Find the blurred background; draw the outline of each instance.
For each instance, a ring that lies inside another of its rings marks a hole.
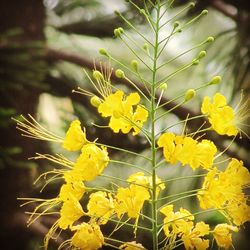
[[[40,194],[41,183],[36,187],[32,184],[39,174],[54,167],[51,163],[40,161],[26,160],[37,153],[60,153],[64,151],[58,146],[22,137],[15,127],[12,117],[16,118],[21,114],[30,114],[52,131],[63,136],[68,125],[74,118],[79,118],[86,129],[90,140],[97,138],[102,142],[132,150],[146,155],[148,146],[143,137],[118,134],[113,134],[110,130],[97,129],[92,123],[104,125],[108,122],[99,118],[95,109],[90,105],[87,97],[71,92],[79,86],[86,89],[91,89],[91,85],[82,69],[92,70],[94,63],[104,59],[98,53],[99,48],[104,48],[121,62],[129,64],[134,57],[119,39],[114,39],[113,30],[120,26],[126,28],[129,35],[140,42],[138,35],[125,24],[113,11],[118,10],[129,20],[133,21],[146,34],[148,29],[142,16],[129,4],[124,0],[42,0],[0,0],[0,126],[1,130],[0,151],[0,235],[1,249],[16,250],[24,250],[39,249],[43,242],[43,237],[56,218],[42,218],[27,229],[26,222],[29,216],[23,212],[29,208],[21,208],[17,197],[55,197],[58,193],[57,183],[48,187]],[[215,75],[221,75],[223,80],[220,85],[201,90],[192,103],[176,110],[158,125],[159,132],[165,127],[186,117],[188,113],[192,115],[198,114],[201,101],[206,94],[211,95],[217,91],[222,91],[233,106],[239,105],[241,94],[243,88],[245,97],[249,96],[250,86],[250,2],[242,0],[198,0],[195,8],[180,15],[173,21],[185,22],[205,8],[209,10],[209,14],[173,38],[163,52],[162,61],[168,60],[204,41],[209,36],[215,36],[215,42],[204,46],[208,53],[207,57],[198,66],[183,72],[169,82],[169,87],[163,98],[167,100],[176,96],[188,87],[193,88],[207,82]],[[244,134],[242,138],[237,138],[230,149],[226,151],[225,157],[235,157],[244,161],[246,167],[250,167],[249,150],[249,142]],[[161,73],[171,72],[191,60],[202,48],[188,53],[169,64]],[[200,184],[200,180],[169,184],[166,193],[176,193],[193,188]],[[249,249],[249,225],[246,225],[246,233],[239,234],[235,240],[235,249]],[[169,178],[193,173],[188,168],[170,167],[161,173]],[[106,171],[119,177],[129,176],[134,171],[123,166],[112,166]],[[209,132],[208,138],[214,140],[215,144],[223,151],[231,140]],[[189,1],[177,0],[167,14],[167,18],[173,17]],[[111,157],[118,160],[125,157],[129,161],[144,166],[145,162],[140,158],[130,158],[120,153],[109,151]],[[204,219],[212,224],[224,219],[216,213],[207,215]],[[111,81],[127,91],[128,87],[125,81],[120,81],[113,76]],[[192,208],[193,200],[180,201],[180,206]],[[97,180],[98,185],[109,185],[108,181],[101,178]],[[148,246],[147,240],[143,235],[137,240]],[[140,72],[146,76],[149,72],[141,65]],[[190,130],[197,128],[200,124],[188,124]],[[57,249],[58,243],[52,243],[51,249]],[[173,131],[178,132],[183,128],[176,126]],[[250,130],[245,126],[243,129],[246,133]],[[116,63],[112,63],[113,68],[119,67]],[[140,5],[142,1],[133,1]],[[166,35],[170,31],[166,27]],[[137,53],[142,53],[139,48]]]

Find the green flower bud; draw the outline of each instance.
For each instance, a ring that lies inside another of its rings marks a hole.
[[[123,28],[119,27],[119,28],[114,29],[114,35],[117,37],[121,37],[121,34],[125,32],[124,31]]]
[[[181,24],[177,21],[173,23],[175,24],[174,25],[173,24],[174,28],[176,28]]]
[[[190,2],[189,5],[190,7],[194,7],[195,5],[195,3],[194,2]]]
[[[192,62],[192,65],[196,66],[197,65],[198,65],[200,61],[198,59],[194,59]]]
[[[209,84],[211,85],[218,84],[221,82],[221,77],[220,76],[217,76],[213,77]]]
[[[148,43],[144,43],[143,48],[143,49],[147,51],[149,48],[149,47]]]
[[[206,51],[200,51],[199,55],[198,56],[199,60],[200,59],[206,56]]]
[[[115,29],[114,30],[114,34],[116,37],[120,37],[121,35],[118,28],[117,28]]]
[[[138,69],[138,61],[136,60],[132,60],[131,62],[131,66],[137,73]]]
[[[101,99],[99,97],[95,96],[93,96],[90,100],[91,105],[97,108],[98,108],[101,103]]]
[[[146,15],[146,13],[144,9],[140,9],[140,14]]]
[[[185,94],[185,101],[189,101],[190,100],[196,95],[196,91],[193,89],[188,89]]]
[[[100,54],[105,56],[109,56],[107,52],[104,48],[100,48],[99,51]]]
[[[120,16],[121,16],[121,13],[120,12],[116,10],[115,12],[114,10],[115,15]]]
[[[162,91],[165,91],[166,90],[168,86],[167,83],[161,83],[159,87]]]
[[[206,42],[213,42],[214,41],[214,37],[211,36],[207,38]]]
[[[92,74],[93,78],[97,80],[103,79],[104,78],[102,73],[100,71],[96,70],[94,70]]]
[[[124,73],[121,69],[117,69],[115,72],[116,77],[119,78],[125,78],[125,74]]]
[[[208,14],[208,10],[204,9],[206,10],[204,10],[200,13],[203,15],[207,15]]]

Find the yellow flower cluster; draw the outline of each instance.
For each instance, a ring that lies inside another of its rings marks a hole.
[[[137,135],[140,131],[144,122],[146,121],[148,116],[148,112],[143,105],[139,105],[140,97],[138,93],[132,93],[126,97],[124,96],[124,92],[120,90],[116,91],[116,92],[104,97],[104,100],[99,104],[98,108],[98,112],[104,117],[110,117],[109,127],[116,133],[117,133],[121,130],[122,133],[126,134],[133,130],[133,135]]]
[[[188,210],[181,208],[176,212],[173,211],[173,205],[167,205],[163,207],[159,211],[165,215],[163,226],[164,233],[171,241],[175,242],[177,236],[184,243],[185,249],[190,250],[205,250],[209,248],[209,239],[205,239],[204,236],[209,236],[207,235],[212,234],[218,246],[224,249],[229,249],[230,246],[232,246],[232,235],[229,231],[238,232],[238,228],[234,226],[223,223],[215,226],[214,230],[210,231],[210,226],[202,221],[194,224],[194,217]]]
[[[45,200],[32,213],[30,221],[34,222],[36,218],[46,214],[46,212],[59,205],[60,205],[59,218],[51,228],[45,238],[45,248],[47,249],[50,238],[56,238],[57,229],[64,230],[68,229],[74,233],[71,239],[62,243],[61,248],[67,245],[71,248],[76,249],[97,250],[104,244],[104,238],[100,229],[100,225],[106,224],[109,220],[111,216],[116,216],[119,220],[125,213],[131,219],[136,219],[135,228],[137,228],[137,224],[144,202],[149,200],[152,188],[152,176],[145,176],[143,172],[138,172],[131,175],[127,180],[129,187],[125,188],[119,187],[115,193],[103,191],[92,192],[89,196],[85,213],[80,202],[84,194],[88,193],[88,187],[85,186],[84,182],[94,180],[97,176],[101,174],[110,161],[105,147],[98,147],[95,143],[89,142],[86,138],[86,134],[82,131],[80,122],[76,120],[71,123],[61,146],[70,151],[80,151],[80,154],[74,163],[64,158],[58,158],[47,155],[43,157],[45,158],[68,167],[64,170],[55,170],[51,171],[58,177],[59,175],[66,182],[61,186],[59,194],[55,199]],[[121,245],[121,249],[144,249],[140,243],[129,242]],[[166,187],[160,179],[156,177],[157,188],[156,192],[158,197],[160,191]],[[81,217],[89,217],[89,223],[84,222],[77,224]],[[38,213],[39,209],[46,207],[43,212]]]
[[[162,208],[161,208],[160,212],[164,214],[165,216],[163,223],[164,221],[164,226],[163,228],[166,236],[169,237],[172,235],[180,235],[184,232],[186,232],[188,228],[192,227],[193,223],[194,217],[188,210],[181,208],[178,212],[174,212],[173,209],[173,205],[167,205]]]
[[[199,167],[203,167],[204,169],[208,169],[212,167],[214,156],[217,151],[217,149],[213,142],[208,140],[203,140],[199,142],[190,137],[186,136],[179,136],[174,134],[170,132],[168,132],[161,135],[158,141],[158,146],[163,148],[163,153],[165,158],[167,162],[174,164],[179,161],[184,165],[188,165],[194,170]]]
[[[45,247],[47,250],[49,239],[56,237],[55,234],[58,228],[62,230],[70,229],[74,234],[71,240],[62,244],[70,244],[70,247],[89,250],[95,250],[100,248],[104,244],[104,239],[99,226],[94,219],[87,223],[83,223],[76,226],[72,225],[75,223],[83,216],[94,216],[96,212],[95,210],[95,199],[98,198],[98,203],[101,204],[100,195],[97,197],[97,194],[92,194],[88,208],[91,212],[85,213],[79,201],[86,192],[85,181],[90,181],[94,179],[103,172],[109,161],[107,150],[105,147],[99,147],[95,144],[90,142],[86,139],[86,134],[82,131],[80,121],[74,120],[70,125],[62,144],[63,148],[72,151],[82,150],[75,163],[69,161],[65,158],[61,159],[47,155],[46,158],[60,164],[64,165],[69,169],[63,170],[53,170],[57,177],[61,175],[65,182],[61,187],[59,194],[56,198],[44,201],[35,209],[30,218],[31,224],[37,218],[56,206],[61,205],[59,214],[59,218],[51,228],[45,238]],[[43,207],[47,208],[39,214],[37,211]],[[106,214],[102,214],[104,220]],[[33,217],[37,217],[34,220]]]
[[[119,217],[125,213],[127,213],[128,217],[138,219],[141,210],[145,201],[149,200],[150,196],[150,191],[152,187],[152,185],[151,181],[152,177],[150,176],[144,176],[144,173],[140,172],[137,172],[129,177],[127,180],[130,184],[129,187],[125,188],[118,188],[117,194],[116,197],[116,204],[115,209],[118,216]],[[165,186],[164,184],[160,184],[161,180],[157,177],[157,181],[158,185],[157,194],[159,194],[160,190],[164,190]]]
[[[235,115],[233,109],[229,106],[227,105],[227,101],[225,97],[221,94],[220,93],[216,93],[213,98],[213,100],[211,103],[210,97],[206,96],[203,101],[202,105],[201,110],[202,113],[208,115],[208,117],[209,121],[212,126],[212,127],[218,134],[223,135],[233,136],[237,135],[238,131],[237,127],[236,126],[236,122]]]
[[[229,216],[237,226],[238,226],[249,220],[250,220],[250,208],[247,204],[248,200],[244,192],[244,188],[250,186],[250,174],[248,170],[244,167],[242,161],[237,161],[239,160],[233,158],[224,171],[220,172],[215,168],[209,171],[205,178],[202,188],[202,190],[198,192],[198,197],[200,204],[201,208],[205,209],[212,208],[217,208],[221,210]]]

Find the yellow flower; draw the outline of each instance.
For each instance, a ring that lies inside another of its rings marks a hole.
[[[166,236],[168,237],[174,234],[175,235],[179,235],[179,236],[188,231],[190,227],[193,227],[193,223],[194,217],[188,210],[182,208],[181,207],[179,211],[175,212],[173,210],[173,205],[167,205],[162,208],[161,208],[160,212],[164,214],[165,216],[164,221],[164,225],[163,229]]]
[[[208,140],[203,140],[199,142],[190,137],[186,136],[177,136],[172,133],[167,132],[161,135],[158,141],[158,146],[163,148],[163,153],[166,160],[174,165],[178,160],[184,165],[188,165],[194,170],[199,167],[203,167],[204,169],[208,169],[212,167],[214,156],[217,151],[217,149],[213,142]]]
[[[133,136],[139,133],[142,127],[143,123],[147,120],[148,112],[142,105],[138,105],[140,101],[140,97],[138,93],[131,93],[129,96],[125,97],[123,91],[119,90],[105,97],[103,101],[98,107],[98,112],[104,117],[110,117],[109,127],[116,133],[117,133],[121,130],[122,133],[129,133],[133,128]]]
[[[132,134],[135,135],[137,135],[140,131],[143,125],[143,123],[147,121],[148,115],[148,111],[143,107],[145,106],[140,105],[139,107],[138,105],[131,119],[132,121],[132,127],[134,131]]]
[[[58,221],[58,226],[62,229],[67,229],[67,228],[72,226],[72,224],[80,218],[84,213],[82,209],[81,205],[77,199],[72,198],[64,202],[60,211],[60,217]]]
[[[199,250],[206,250],[209,246],[209,240],[208,240],[201,238],[203,236],[209,234],[209,225],[208,225],[203,222],[199,222],[195,225],[194,229],[193,227],[191,228],[183,234],[181,238],[184,243],[185,249],[190,250],[196,249]]]
[[[213,232],[213,234],[218,246],[224,248],[224,249],[228,249],[232,244],[232,235],[229,231],[238,232],[238,228],[234,226],[226,224],[220,224],[216,226]]]
[[[161,135],[157,143],[159,147],[163,147],[163,153],[166,160],[167,161],[173,164],[174,164],[178,161],[177,160],[175,153],[176,149],[175,139],[175,135],[172,133],[168,132]]]
[[[82,181],[78,182],[68,183],[62,185],[60,191],[59,195],[59,199],[65,202],[66,201],[72,198],[72,197],[76,199],[76,200],[80,200],[82,197],[85,191],[85,187]]]
[[[202,104],[201,111],[203,114],[207,114],[208,116],[209,121],[212,126],[212,127],[218,134],[232,136],[237,135],[238,131],[236,124],[235,114],[234,113],[233,109],[229,106],[227,104],[226,98],[221,94],[220,93],[216,93],[213,98],[213,99],[212,103],[207,95],[204,99]]]
[[[97,191],[99,192],[92,193],[90,196],[90,198],[87,206],[88,212],[87,214],[92,217],[93,216],[94,217],[93,219],[95,220],[99,218],[100,218],[99,223],[104,224],[106,224],[109,218],[112,214],[114,211],[114,205],[113,200],[110,194],[107,193],[102,191]]]
[[[225,170],[226,171],[220,172],[215,168],[208,172],[207,176],[205,178],[202,188],[204,190],[198,191],[198,199],[199,199],[201,208],[206,209],[214,207],[219,209],[223,209],[226,214],[231,217],[233,221],[236,225],[240,225],[249,220],[250,218],[250,208],[247,204],[247,198],[244,193],[243,189],[250,186],[250,174],[246,168],[243,165],[242,161],[238,161],[237,159],[232,159]]]
[[[246,222],[250,221],[250,207],[248,204],[248,199],[242,195],[240,195],[237,200],[232,201],[228,202],[227,208],[226,210],[227,212],[233,220],[234,224],[238,226],[239,226],[245,223]]]
[[[196,169],[200,166],[204,168],[204,169],[208,169],[212,167],[214,157],[217,151],[217,149],[213,142],[208,140],[203,140],[197,144],[196,147],[194,156],[189,163],[192,169]]]
[[[90,225],[90,224],[84,223],[84,222],[79,225],[72,227],[72,231],[76,231],[71,240],[71,243],[75,248],[83,250],[96,250],[101,248],[104,243],[104,238],[99,226],[95,224]]]
[[[123,104],[122,101],[124,96],[124,92],[119,90],[112,94],[106,97],[105,98],[104,102],[100,104],[98,108],[98,112],[104,117],[109,117],[114,115],[114,114],[118,116],[120,115],[120,111],[122,115],[123,108]]]
[[[64,148],[69,151],[77,151],[81,149],[83,145],[87,143],[89,141],[87,141],[85,132],[83,132],[81,128],[81,124],[79,120],[76,120],[72,121],[68,130],[66,134],[65,138],[63,142],[63,148]]]
[[[144,188],[148,191],[149,188],[152,188],[152,176],[145,176],[143,172],[137,172],[137,173],[130,175],[127,181],[131,183],[134,183],[142,187],[146,187]],[[161,179],[156,176],[156,184],[157,186],[156,191],[156,195],[158,196],[160,191],[164,189],[165,189],[165,187],[164,183],[160,183],[162,182]]]
[[[81,154],[77,160],[73,168],[72,172],[71,172],[67,174],[72,174],[73,177],[76,176],[76,178],[81,178],[81,180],[90,181],[94,179],[103,172],[104,168],[108,165],[109,159],[107,151],[105,147],[100,148],[94,144],[87,144],[82,147]]]
[[[144,202],[150,198],[149,192],[143,187],[137,186],[139,185],[133,185],[133,184],[129,186],[131,187],[125,188],[118,188],[117,195],[116,194],[115,210],[119,218],[122,214],[127,213],[129,218],[138,218],[141,210],[143,206]]]
[[[119,247],[119,249],[128,250],[141,250],[145,249],[142,244],[138,243],[137,243],[134,241],[130,242],[127,242],[123,244]]]

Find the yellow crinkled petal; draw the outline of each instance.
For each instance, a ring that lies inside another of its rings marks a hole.
[[[65,138],[63,142],[63,148],[64,148],[69,151],[76,151],[81,149],[83,145],[87,143],[86,134],[82,131],[81,126],[81,124],[79,120],[73,120],[75,121],[71,122],[70,126],[66,134]]]
[[[237,232],[238,232],[238,228],[234,226],[226,224],[220,224],[215,227],[213,234],[218,246],[224,248],[224,249],[228,249],[232,244],[232,235],[230,231]]]
[[[106,97],[104,101],[100,104],[98,108],[98,112],[104,117],[108,117],[113,115],[115,111],[117,113],[122,113],[123,107],[122,102],[124,94],[124,92],[119,90],[114,93]]]
[[[194,170],[201,166],[202,167],[205,169],[207,169],[211,168],[213,163],[214,157],[217,151],[217,149],[215,145],[212,141],[206,140],[201,140],[203,141],[199,142],[196,146],[195,154],[193,158],[189,163],[192,169],[194,169]]]
[[[202,104],[201,111],[203,114],[207,114],[208,115],[208,119],[213,128],[218,134],[223,135],[233,136],[237,135],[238,131],[238,129],[236,125],[236,120],[235,115],[233,109],[229,106],[227,105],[227,101],[225,97],[221,94],[220,93],[216,93],[213,98],[213,102],[210,102],[210,98],[209,97],[205,97]]]
[[[72,198],[73,197],[78,200],[80,200],[82,197],[85,191],[85,187],[83,183],[84,182],[79,181],[77,182],[67,183],[62,185],[60,190],[59,197],[62,201],[66,201]]]
[[[100,218],[100,219],[99,223],[104,224],[106,224],[109,218],[112,214],[114,211],[114,203],[112,198],[110,194],[107,193],[102,191],[97,191],[99,192],[92,193],[90,196],[90,198],[87,207],[89,216],[93,216],[95,220],[96,219]]]
[[[99,226],[95,224],[91,225],[83,222],[79,225],[72,227],[72,231],[76,231],[71,240],[71,244],[78,249],[85,250],[96,250],[101,248],[104,243],[104,238]]]
[[[140,97],[138,93],[133,93],[129,94],[124,102],[125,107],[126,106],[130,106],[137,105],[140,101]]]
[[[82,208],[81,205],[77,199],[71,198],[71,199],[64,202],[60,211],[60,217],[58,221],[58,226],[62,229],[67,229],[67,228],[72,226],[72,224],[80,218],[84,213]]]
[[[141,210],[143,206],[144,202],[150,198],[149,192],[144,188],[137,185],[132,184],[129,188],[118,188],[117,194],[116,197],[115,210],[119,218],[122,214],[127,213],[129,218],[138,218]]]
[[[189,250],[193,249],[202,250],[206,250],[209,246],[209,240],[208,240],[201,238],[203,236],[209,234],[209,225],[208,225],[203,222],[198,222],[195,227],[191,230],[187,231],[182,235],[181,239],[182,239],[184,243],[185,249],[189,249]]]
[[[109,126],[115,133],[119,133],[120,130],[125,134],[129,133],[132,128],[132,125],[130,121],[125,118],[121,117],[119,118],[115,118],[113,115],[110,119]]]
[[[99,175],[100,175],[109,162],[109,159],[107,151],[105,147],[100,148],[94,144],[87,144],[82,147],[82,152],[80,156],[78,158],[73,169],[73,173],[75,173],[77,177],[77,173],[80,175],[81,179],[86,181],[90,181],[94,179]]]
[[[144,122],[147,121],[148,115],[148,111],[142,106],[137,106],[136,110],[132,118],[132,122],[133,128],[134,130],[133,135],[137,135],[140,131],[142,127]]]
[[[137,243],[134,241],[130,242],[127,242],[123,244],[119,247],[119,249],[128,250],[141,250],[146,249],[139,243]]]
[[[232,108],[228,106],[226,106],[222,108],[211,114],[211,115],[209,118],[209,122],[211,123],[212,127],[218,134],[223,135],[233,136],[237,135],[238,131],[238,130],[235,124],[235,117],[234,112]]]

